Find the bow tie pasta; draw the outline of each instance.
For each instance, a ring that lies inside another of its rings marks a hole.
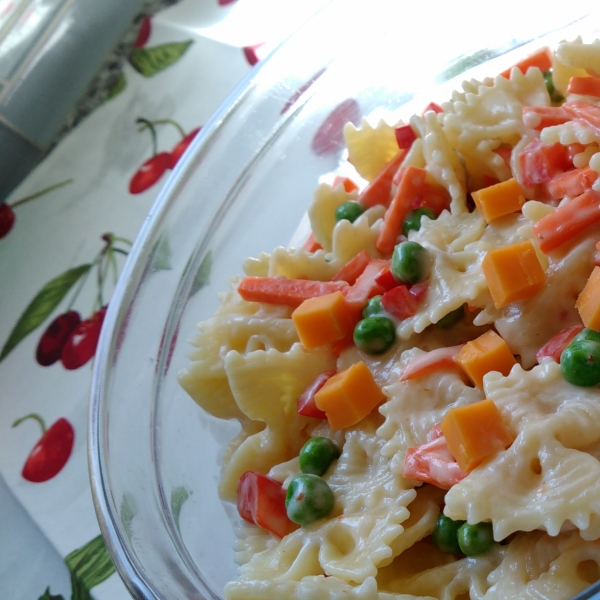
[[[586,44],[580,39],[541,51],[498,77],[464,82],[447,103],[433,104],[407,122],[346,125],[347,158],[357,175],[319,184],[307,213],[312,230],[303,248],[279,248],[244,262],[245,277],[235,278],[215,315],[200,325],[189,367],[180,372],[180,383],[202,408],[218,418],[239,420],[243,428],[226,450],[219,491],[224,500],[236,502],[240,517],[235,550],[240,576],[224,588],[227,599],[366,600],[540,598],[566,600],[600,579],[600,171],[600,42]]]

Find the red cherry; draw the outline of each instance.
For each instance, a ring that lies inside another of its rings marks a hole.
[[[181,141],[177,143],[173,149],[170,154],[171,158],[169,168],[173,169],[181,157],[192,141],[202,128],[198,127],[185,136]]]
[[[259,55],[258,51],[265,43],[261,43],[255,45],[247,46],[243,48],[244,55],[248,63],[253,66],[259,62],[263,57]]]
[[[4,203],[0,205],[0,239],[4,237],[9,233],[13,226],[15,221],[15,214],[11,207],[8,204]]]
[[[36,350],[36,361],[42,366],[50,366],[60,359],[63,348],[69,336],[82,320],[79,313],[75,311],[70,311],[59,316],[54,320],[50,324],[41,337]]]
[[[229,4],[231,4],[237,1],[238,0],[218,0],[218,5],[221,6],[225,6]]]
[[[13,428],[25,420],[31,418],[38,420],[42,427],[43,434],[30,453],[24,465],[21,473],[23,478],[31,482],[38,483],[47,481],[57,475],[67,462],[71,454],[74,442],[74,430],[71,424],[64,418],[59,419],[46,431],[44,423],[39,415],[32,414],[15,421]]]
[[[169,167],[171,160],[171,154],[166,152],[161,152],[144,162],[131,179],[129,185],[129,192],[132,194],[142,193],[156,183],[162,176]]]
[[[149,14],[142,20],[136,41],[134,43],[134,48],[141,48],[145,46],[150,36],[151,32],[151,18]]]
[[[67,340],[63,348],[61,355],[61,361],[64,367],[68,370],[74,370],[84,365],[94,356],[98,342],[102,325],[106,311],[105,307],[96,312],[93,316],[83,321],[76,327]]]
[[[348,121],[357,124],[361,115],[361,110],[359,104],[355,99],[349,98],[340,103],[327,117],[318,129],[312,140],[311,147],[314,152],[318,155],[332,154],[342,148],[344,140],[343,137],[343,130],[344,126]]]

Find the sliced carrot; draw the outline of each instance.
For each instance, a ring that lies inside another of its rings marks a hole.
[[[411,209],[412,203],[420,187],[424,183],[427,170],[412,166],[402,167],[403,172],[395,194],[387,210],[376,242],[376,246],[379,251],[384,254],[391,254],[394,248],[404,220]]]
[[[392,183],[394,175],[400,166],[406,155],[407,149],[400,149],[395,156],[365,188],[358,196],[357,201],[366,209],[370,208],[378,204],[386,206],[389,204],[391,195]]]
[[[535,185],[549,182],[555,177],[572,168],[573,166],[570,158],[568,149],[560,143],[543,143],[538,139],[533,139],[517,156],[520,169],[520,178],[519,183],[526,185]]]
[[[530,67],[538,67],[542,72],[549,71],[552,67],[552,51],[547,47],[541,48],[533,54],[521,60],[511,67],[500,73],[500,77],[510,78],[511,72],[514,67],[518,69],[525,74]]]
[[[385,290],[376,282],[376,278],[383,269],[390,266],[388,260],[375,259],[370,262],[358,278],[355,283],[344,290],[344,294],[347,302],[362,310],[369,298],[379,294],[383,294]]]
[[[574,118],[578,119],[595,128],[600,130],[600,106],[595,105],[587,102],[577,100],[575,101],[566,102],[561,106],[566,112]]]
[[[311,231],[310,235],[302,246],[304,250],[311,253],[315,252],[323,247],[316,241],[314,237],[314,233]]]
[[[541,250],[546,254],[572,239],[588,227],[600,221],[600,193],[589,190],[582,194],[543,217],[533,225],[533,230]]]
[[[485,459],[505,449],[513,443],[513,437],[503,420],[500,411],[492,400],[486,399],[475,403],[464,406],[450,408],[442,421],[441,428],[450,452],[463,472],[468,473]]]
[[[590,167],[584,167],[572,169],[556,176],[552,179],[544,184],[544,188],[549,199],[553,199],[558,200],[567,197],[572,197],[579,196],[589,189],[600,175]]]
[[[467,476],[461,469],[449,450],[446,440],[442,434],[422,445],[408,448],[406,455],[402,473],[403,477],[432,484],[442,489],[449,489]]]
[[[403,381],[424,376],[442,369],[460,366],[455,361],[456,357],[465,344],[461,344],[456,346],[436,349],[421,355],[409,362],[403,370],[399,380]]]
[[[600,79],[592,77],[574,76],[570,78],[567,90],[567,94],[576,94],[589,96],[600,97]]]
[[[371,260],[371,259],[366,250],[364,249],[351,259],[332,277],[331,281],[345,281],[351,285],[354,284]]]
[[[341,176],[336,176],[333,183],[333,187],[336,187],[337,185],[342,184],[346,192],[350,193],[355,190],[359,189],[357,184],[349,178]]]
[[[309,280],[292,279],[283,277],[248,277],[241,279],[237,289],[239,294],[244,300],[297,307],[304,301],[310,298],[345,290],[349,285],[345,282],[324,282]]]
[[[559,125],[571,120],[569,113],[562,107],[534,106],[523,106],[523,122],[528,128],[540,131],[546,127]]]

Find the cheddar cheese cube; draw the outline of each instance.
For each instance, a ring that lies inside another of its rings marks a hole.
[[[489,223],[494,220],[512,213],[520,211],[525,201],[525,197],[515,177],[508,180],[479,190],[472,193],[472,197],[479,212],[485,221]]]
[[[301,342],[304,346],[311,348],[319,346],[342,339],[352,331],[360,316],[355,308],[346,302],[341,291],[306,299],[292,314],[292,318]]]
[[[517,362],[503,338],[493,331],[490,330],[474,340],[467,342],[456,356],[455,361],[459,364],[476,387],[483,389],[483,378],[486,373],[496,370],[506,376]]]
[[[513,441],[513,437],[503,420],[500,412],[495,403],[489,399],[468,405],[449,409],[441,424],[441,428],[449,450],[463,472],[468,473],[485,459],[510,446]]]
[[[342,429],[353,426],[358,423],[386,398],[384,394],[375,381],[371,372],[365,363],[361,361],[331,377],[315,395],[315,402],[318,408],[326,413],[329,424],[332,429]]]
[[[586,284],[576,300],[575,306],[580,315],[585,327],[596,330],[600,330],[600,267],[596,266],[593,270]]]
[[[493,250],[487,253],[482,263],[482,269],[493,300],[497,309],[515,301],[525,299],[539,290],[544,284],[546,280],[546,274],[539,260],[532,242],[529,240]]]

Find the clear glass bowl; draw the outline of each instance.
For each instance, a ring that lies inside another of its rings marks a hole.
[[[311,152],[311,139],[327,115],[344,100],[355,98],[364,117],[397,119],[421,111],[430,101],[442,101],[466,78],[497,74],[537,47],[581,35],[598,37],[599,18],[585,17],[587,3],[571,2],[568,13],[550,12],[546,3],[521,3],[517,11],[508,1],[502,14],[494,14],[492,27],[487,3],[440,3],[425,16],[423,7],[393,0],[356,3],[334,0],[246,79],[205,128],[165,186],[137,238],[110,305],[97,354],[92,394],[90,426],[90,470],[97,513],[110,553],[130,592],[137,598],[220,598],[224,584],[236,576],[233,547],[235,526],[240,522],[235,507],[221,502],[216,491],[224,446],[239,430],[236,422],[219,420],[204,413],[177,384],[177,372],[187,364],[188,340],[194,335],[196,322],[208,318],[218,306],[218,292],[228,290],[228,277],[240,273],[243,259],[291,242],[299,227],[320,176],[338,170],[343,162],[343,145],[333,145],[325,155]],[[290,97],[298,99],[284,111]],[[315,81],[301,94],[305,82]]]

